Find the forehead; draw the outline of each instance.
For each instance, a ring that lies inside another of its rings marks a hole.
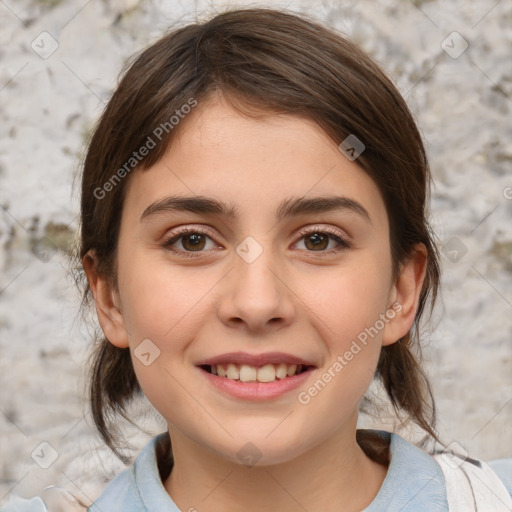
[[[388,220],[379,190],[371,178],[353,161],[348,160],[340,151],[337,144],[311,119],[285,114],[261,113],[255,116],[242,114],[222,97],[215,96],[207,101],[200,102],[196,108],[182,120],[165,155],[152,167],[142,172],[137,171],[131,176],[124,207],[135,208],[140,216],[150,203],[169,195],[177,195],[213,197],[236,206],[237,213],[268,215],[271,209],[273,214],[285,197],[315,197],[335,194],[351,198],[364,205],[371,217],[377,221]]]
[[[270,112],[246,103],[241,105],[242,111],[220,94],[214,94],[201,102],[196,108],[180,125],[171,146],[183,153],[196,154],[195,148],[215,150],[217,156],[229,156],[230,160],[242,160],[245,155],[258,154],[261,161],[286,159],[297,154],[298,158],[303,153],[311,153],[318,161],[318,167],[330,162],[332,156],[325,153],[327,143],[333,151],[337,146],[314,121],[304,116]],[[334,153],[339,157],[339,151]]]

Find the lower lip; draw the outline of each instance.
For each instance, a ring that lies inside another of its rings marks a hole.
[[[199,370],[209,381],[214,386],[218,389],[234,397],[247,400],[260,401],[267,400],[281,396],[295,389],[305,382],[314,370],[308,370],[293,376],[267,383],[253,382],[245,382],[232,380],[225,377],[220,377],[199,368]]]

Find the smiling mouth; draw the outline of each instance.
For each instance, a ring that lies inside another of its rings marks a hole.
[[[289,378],[313,369],[316,367],[309,365],[297,364],[287,364],[283,363],[277,364],[269,364],[259,367],[252,366],[244,364],[240,365],[229,363],[224,364],[208,365],[200,365],[199,367],[206,372],[219,377],[241,382],[253,382],[268,383]]]

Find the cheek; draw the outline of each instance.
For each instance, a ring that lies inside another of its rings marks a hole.
[[[169,418],[169,404],[173,404],[173,410],[184,411],[190,406],[189,396],[179,384],[186,381],[185,366],[188,346],[197,334],[207,301],[205,295],[213,286],[204,275],[204,279],[193,279],[190,272],[174,270],[164,261],[141,251],[135,250],[119,259],[119,289],[122,300],[123,316],[128,334],[134,369],[138,380],[147,398],[164,417]],[[150,354],[144,360],[143,354]]]
[[[123,300],[123,315],[130,338],[130,343],[136,343],[141,339],[148,338],[153,339],[157,345],[163,344],[168,338],[175,338],[177,332],[182,333],[184,328],[201,309],[201,302],[208,290],[212,289],[214,282],[210,283],[207,275],[203,275],[201,279],[195,278],[192,272],[171,270],[170,266],[156,259],[150,260],[134,254],[119,264],[119,283],[120,293]]]
[[[309,307],[316,312],[325,335],[325,339],[330,340],[330,350],[336,352],[333,357],[346,349],[350,342],[367,329],[373,326],[386,311],[389,297],[389,282],[390,269],[378,262],[366,262],[361,259],[358,264],[345,267],[322,277],[320,281],[316,281],[316,293],[309,292]]]
[[[328,357],[312,384],[301,390],[297,397],[300,408],[310,417],[324,418],[324,423],[320,428],[325,430],[324,435],[331,435],[357,407],[372,381],[381,351],[381,340],[385,324],[381,319],[381,315],[385,315],[389,289],[379,266],[362,265],[359,270],[355,267],[346,272],[340,272],[336,279],[332,279],[322,282],[323,295],[310,296],[309,307],[318,313],[315,327],[322,337],[328,352]]]

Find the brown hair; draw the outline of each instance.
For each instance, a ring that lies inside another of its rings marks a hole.
[[[351,134],[364,143],[365,149],[356,161],[375,182],[383,197],[390,221],[390,242],[395,276],[416,243],[423,243],[428,251],[427,270],[413,329],[398,342],[382,348],[376,375],[380,379],[396,412],[403,412],[436,440],[434,402],[429,384],[414,353],[419,344],[419,322],[429,298],[434,303],[439,283],[438,255],[426,218],[430,181],[430,171],[421,137],[404,99],[376,63],[354,43],[316,22],[299,15],[271,9],[243,9],[224,12],[203,23],[195,23],[172,31],[140,53],[126,71],[96,126],[85,159],[82,179],[80,261],[89,250],[95,250],[99,273],[116,279],[116,247],[128,171],[110,187],[104,186],[130,159],[134,151],[143,146],[156,128],[167,122],[160,141],[134,168],[147,170],[163,156],[175,131],[169,128],[169,119],[191,100],[204,101],[213,91],[220,91],[240,112],[277,112],[298,115],[314,120],[338,144]],[[119,349],[102,338],[94,349],[90,375],[90,397],[95,424],[104,441],[120,457],[116,414],[126,415],[125,407],[140,390],[131,361],[129,349]],[[85,283],[84,304],[90,300],[90,287]]]

